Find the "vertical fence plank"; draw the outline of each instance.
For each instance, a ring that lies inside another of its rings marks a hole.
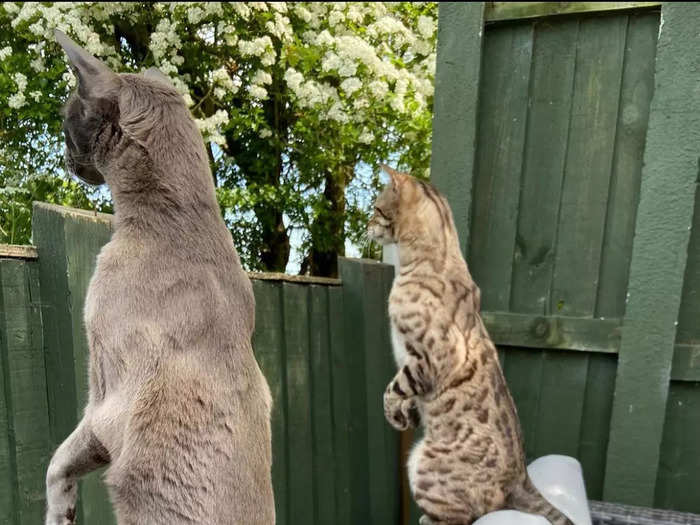
[[[529,349],[508,348],[504,371],[508,387],[515,402],[522,429],[525,451],[528,461],[535,459],[537,426],[540,398],[540,394],[542,379],[542,351]]]
[[[536,26],[530,89],[530,107],[528,120],[515,252],[513,262],[513,278],[510,302],[512,312],[546,313],[549,300],[561,187],[566,155],[574,73],[578,20],[551,22]]]
[[[688,51],[700,48],[700,34],[695,21],[700,17],[700,4],[663,3],[662,12],[663,24],[659,34],[656,63],[655,93],[651,104],[639,207],[637,215],[629,284],[629,298],[623,327],[608,450],[604,496],[608,500],[648,506],[653,505],[676,329],[698,173],[698,159],[700,155],[700,97],[695,96],[700,85],[700,54]]]
[[[649,115],[649,107],[654,87],[654,61],[658,31],[659,14],[648,13],[630,14],[624,56],[624,63],[616,128],[611,182],[608,197],[604,240],[602,250],[595,317],[622,317],[624,313],[636,213],[639,196],[643,155]]]
[[[699,512],[698,489],[700,485],[700,416],[700,382],[672,382],[669,394],[656,491],[655,496],[655,506],[690,512]]]
[[[286,282],[282,284],[283,297],[284,336],[286,359],[287,400],[287,446],[289,461],[288,486],[289,523],[314,523],[314,492],[311,405],[309,386],[310,374],[309,365],[309,291],[307,286]]]
[[[345,315],[345,334],[354,334],[352,345],[345,343],[347,371],[350,395],[350,420],[349,433],[350,455],[352,459],[351,471],[352,523],[372,523],[371,519],[369,497],[369,448],[367,440],[367,392],[365,386],[365,357],[363,336],[365,328],[363,310],[363,299],[365,292],[362,264],[348,259],[339,260],[340,273],[343,283],[343,300]]]
[[[446,197],[452,209],[463,254],[467,252],[471,208],[472,180],[475,160],[476,132],[480,72],[482,59],[482,44],[484,13],[484,2],[446,2],[439,5],[439,14],[433,131],[431,177],[436,186]]]
[[[523,164],[523,151],[527,121],[530,75],[533,44],[533,28],[531,24],[489,29],[485,35],[483,69],[479,99],[477,162],[474,178],[474,194],[468,258],[469,268],[482,292],[482,307],[486,310],[508,311],[509,304],[513,254],[516,234],[520,184]]]
[[[352,525],[352,502],[354,498],[351,489],[351,470],[354,462],[350,454],[351,447],[350,443],[352,415],[351,408],[351,386],[355,380],[350,374],[349,364],[351,347],[345,345],[345,313],[343,297],[344,293],[343,288],[333,287],[328,290],[329,315],[328,313],[329,329],[330,371],[332,382],[332,392],[335,464],[337,473],[335,481],[336,516],[335,523],[339,525]]]
[[[588,366],[588,357],[585,353],[577,352],[544,351],[543,355],[539,402],[534,445],[534,456],[538,457],[550,454],[560,454],[576,456],[579,446],[579,438]],[[562,385],[562,378],[566,378],[566,386]]]
[[[287,512],[288,508],[287,503],[288,489],[287,476],[288,460],[286,452],[286,420],[287,406],[285,368],[286,361],[282,330],[283,324],[282,316],[281,287],[279,283],[254,279],[252,283],[256,301],[256,324],[253,345],[256,358],[271,390],[273,405],[271,420],[272,436],[272,452],[273,456],[272,473],[276,512],[276,524],[283,525],[289,523]]]
[[[2,360],[8,374],[5,378],[6,392],[12,408],[11,425],[16,472],[17,513],[18,523],[37,523],[43,520],[45,505],[45,473],[50,451],[48,415],[46,395],[46,379],[42,341],[40,307],[36,272],[31,269],[37,263],[15,260],[3,262],[0,268],[2,287],[1,305],[4,315],[3,344]]]
[[[33,238],[39,254],[39,271],[42,293],[42,317],[44,325],[44,345],[47,370],[47,384],[52,442],[57,447],[74,428],[80,418],[87,399],[87,375],[88,349],[83,324],[83,306],[88,285],[95,266],[97,254],[111,236],[111,216],[39,203],[34,203]],[[97,471],[83,478],[80,484],[80,494],[77,506],[77,519],[82,522],[110,524],[115,522],[105,487],[101,479],[102,471]]]
[[[562,315],[589,316],[594,312],[610,181],[627,23],[627,15],[589,18],[581,20],[578,33],[573,96],[559,216],[549,311]]]
[[[5,317],[6,305],[9,305],[9,299],[5,298],[6,294],[5,289],[9,291],[14,284],[10,278],[6,276],[5,268],[16,262],[11,260],[0,259],[0,472],[2,476],[0,482],[4,488],[0,492],[0,522],[10,525],[19,525],[19,513],[18,474],[15,453],[15,446],[11,376],[9,353],[10,345],[8,338],[8,324]]]
[[[309,327],[311,381],[311,407],[313,438],[313,475],[315,487],[315,524],[335,523],[335,477],[337,472],[333,444],[332,408],[329,340],[329,303],[327,286],[310,285]]]
[[[614,389],[616,368],[616,355],[592,354],[589,358],[587,379],[581,424],[578,454],[576,456],[582,465],[588,498],[598,500],[602,499],[606,454]]]

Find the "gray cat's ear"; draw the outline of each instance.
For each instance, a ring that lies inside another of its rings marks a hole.
[[[114,76],[114,74],[105,64],[78,45],[64,33],[56,28],[54,34],[57,42],[62,46],[68,57],[72,67],[78,78],[79,84],[79,89],[89,93],[93,84],[97,82],[98,77],[108,74]]]
[[[158,69],[154,67],[150,67],[143,73],[144,77],[152,79],[163,83],[171,87],[174,87],[172,80]]]

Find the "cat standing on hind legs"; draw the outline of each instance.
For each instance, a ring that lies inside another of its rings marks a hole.
[[[66,167],[70,173],[91,184],[109,184],[115,207],[113,238],[101,249],[86,297],[84,318],[89,348],[89,398],[81,422],[56,451],[47,470],[47,525],[69,525],[75,522],[78,478],[108,464],[105,479],[119,525],[273,525],[275,520],[271,473],[270,391],[254,357],[251,345],[255,308],[252,286],[243,269],[217,204],[209,163],[202,137],[184,101],[166,77],[154,69],[138,74],[116,74],[58,30],[55,36],[67,54],[78,79],[78,88],[65,107]]]
[[[497,353],[480,317],[480,292],[471,277],[461,252],[451,211],[445,199],[430,184],[383,166],[392,179],[376,200],[374,213],[368,225],[369,236],[383,244],[398,243],[400,267],[394,281],[389,299],[389,313],[394,354],[399,370],[386,389],[384,396],[385,417],[398,431],[423,423],[425,436],[410,453],[407,468],[413,497],[424,513],[420,524],[465,525],[492,511],[510,509],[543,515],[554,525],[572,525],[569,519],[542,496],[528,478],[518,417],[499,364]]]

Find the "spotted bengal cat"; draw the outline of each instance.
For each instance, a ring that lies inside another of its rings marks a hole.
[[[484,514],[501,509],[511,509],[543,515],[554,525],[572,525],[568,519],[539,493],[528,477],[518,416],[499,364],[497,353],[480,316],[480,291],[472,279],[461,252],[451,210],[446,200],[430,184],[383,166],[392,179],[379,196],[368,229],[369,236],[381,243],[398,243],[400,266],[388,300],[394,354],[399,370],[386,389],[384,396],[385,417],[398,431],[423,423],[425,437],[413,448],[408,461],[409,481],[415,500],[424,513],[420,524],[470,524]]]

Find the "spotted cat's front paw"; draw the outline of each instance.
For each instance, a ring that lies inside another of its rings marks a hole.
[[[406,430],[410,427],[415,427],[419,424],[420,418],[419,413],[414,400],[402,398],[392,391],[387,391],[384,395],[384,409],[385,417],[390,424],[396,429],[400,431]]]
[[[72,507],[64,512],[60,512],[49,510],[47,513],[45,521],[45,525],[75,525],[75,509]]]

